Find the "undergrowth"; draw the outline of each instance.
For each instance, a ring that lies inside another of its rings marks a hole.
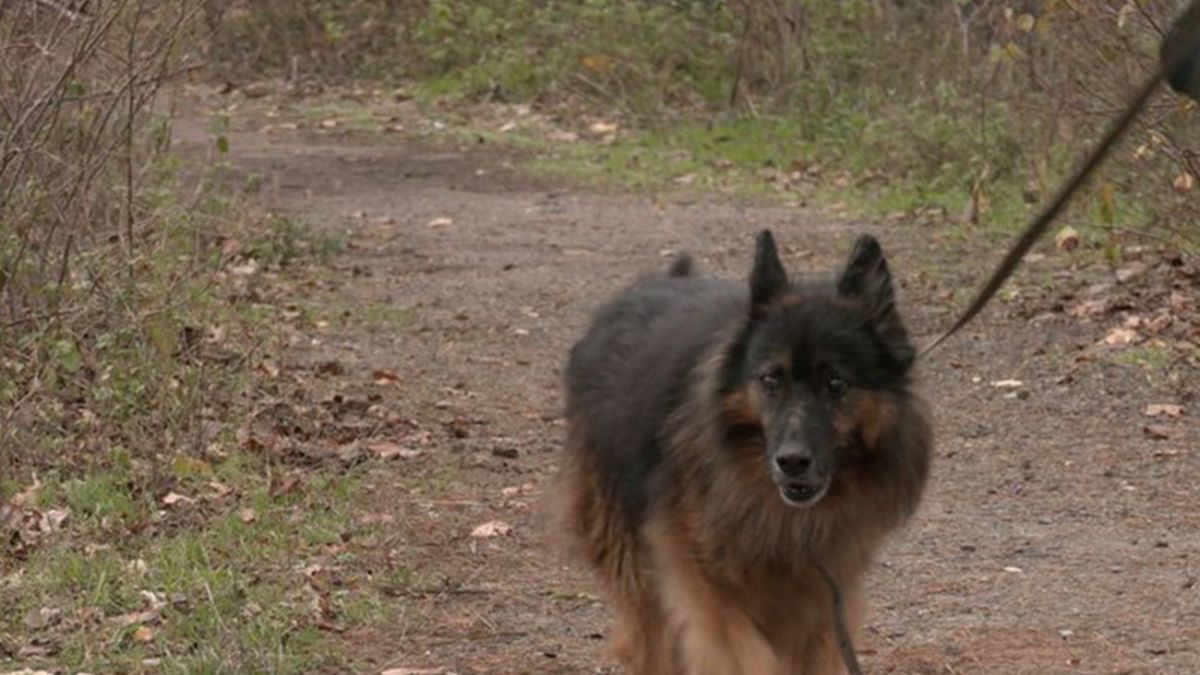
[[[1160,29],[1183,3],[1174,0],[1160,3],[942,2],[900,6],[893,3],[774,0],[758,3],[692,2],[473,2],[434,0],[408,25],[413,51],[404,63],[418,97],[427,103],[526,102],[569,128],[596,119],[619,121],[623,127],[615,142],[564,149],[556,145],[544,168],[638,185],[682,183],[778,191],[782,179],[770,174],[819,167],[803,176],[807,192],[854,204],[870,215],[941,210],[947,223],[1006,233],[1051,193],[1144,74],[1157,49]],[[1163,97],[1066,218],[1099,247],[1133,233],[1198,251],[1195,190],[1200,182],[1194,104]]]
[[[57,3],[0,4],[0,222],[0,665],[0,672],[27,669],[78,672],[303,672],[340,663],[327,646],[327,634],[386,610],[355,588],[332,589],[318,577],[344,549],[356,477],[353,472],[307,475],[282,466],[242,438],[247,420],[262,404],[262,365],[280,349],[272,284],[296,267],[319,264],[343,245],[287,219],[259,212],[245,195],[254,188],[230,171],[224,121],[218,118],[203,150],[181,153],[173,141],[175,122],[167,93],[196,56],[187,38],[199,6],[144,0],[93,5],[84,15]]]

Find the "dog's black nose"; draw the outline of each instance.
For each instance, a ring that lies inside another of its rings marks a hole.
[[[777,455],[775,460],[776,465],[783,474],[789,477],[796,477],[800,476],[806,472],[812,464],[812,459],[809,455],[795,453]]]

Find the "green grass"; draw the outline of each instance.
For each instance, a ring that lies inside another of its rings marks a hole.
[[[292,218],[272,214],[261,223],[257,235],[248,245],[246,255],[260,264],[275,267],[285,267],[298,261],[322,264],[327,263],[335,256],[345,251],[348,239],[341,233],[315,230]]]
[[[461,483],[462,477],[459,471],[453,466],[441,466],[428,475],[423,477],[410,480],[408,484],[408,488],[411,494],[429,497],[434,497],[450,492],[452,488]]]
[[[360,325],[373,331],[377,330],[390,332],[402,330],[410,323],[413,310],[410,308],[400,307],[387,303],[372,302],[360,307],[348,310],[344,316],[346,324]]]
[[[56,654],[41,661],[0,660],[0,666],[47,665],[94,672],[137,672],[145,669],[143,659],[157,659],[163,672],[301,672],[344,665],[331,649],[312,606],[313,597],[303,570],[315,561],[326,567],[353,566],[356,558],[342,546],[342,533],[350,529],[358,478],[316,475],[290,495],[271,495],[260,473],[246,471],[256,460],[235,454],[206,476],[181,481],[175,490],[195,497],[199,503],[176,509],[162,507],[141,491],[136,474],[117,468],[81,480],[46,482],[40,497],[41,506],[72,509],[66,530],[33,552],[22,572],[0,585],[0,638],[19,646],[39,641],[55,646]],[[391,611],[382,586],[361,584],[337,589],[326,597],[335,621],[345,626],[379,620]],[[148,623],[151,638],[134,633],[143,624],[122,625],[116,617],[148,609],[149,597],[162,604],[160,621]],[[32,629],[23,619],[29,611],[43,607],[60,611],[56,624]],[[210,501],[202,499],[204,479],[226,481],[231,495]],[[128,528],[149,523],[154,533],[133,534]],[[412,572],[405,571],[394,578],[394,584],[408,585]],[[244,517],[245,509],[253,510],[254,519]]]
[[[1140,368],[1150,374],[1162,373],[1169,369],[1175,360],[1175,356],[1171,349],[1164,345],[1147,344],[1127,348],[1116,352],[1111,355],[1110,360],[1121,365]]]
[[[669,189],[677,187],[829,203],[840,202],[859,215],[874,217],[938,206],[954,216],[964,210],[974,179],[948,158],[943,163],[925,157],[925,148],[954,137],[954,121],[946,118],[918,129],[891,129],[878,121],[787,117],[760,117],[740,116],[709,123],[687,121],[659,128],[628,131],[612,145],[583,142],[564,147],[545,145],[533,165],[539,172],[638,189]],[[1024,220],[1028,208],[1022,201],[1016,172],[993,180],[988,186],[990,208],[983,221],[1009,232]],[[967,143],[958,138],[952,142],[962,147]]]

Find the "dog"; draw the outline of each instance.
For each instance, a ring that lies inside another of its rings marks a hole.
[[[749,284],[696,277],[690,257],[677,258],[667,275],[638,281],[596,312],[587,335],[572,348],[566,371],[567,451],[553,487],[552,515],[578,555],[596,572],[617,615],[612,649],[634,675],[831,675],[842,672],[831,590],[821,573],[827,572],[840,588],[849,626],[862,620],[861,582],[886,534],[908,521],[918,505],[929,469],[933,439],[928,411],[911,386],[915,351],[896,306],[891,275],[881,245],[870,235],[861,236],[837,277],[810,283],[790,282],[769,229],[759,233]]]

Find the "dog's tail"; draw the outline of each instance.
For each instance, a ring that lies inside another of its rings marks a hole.
[[[672,278],[694,277],[695,269],[694,261],[691,255],[684,253],[680,253],[674,260],[668,270],[668,276]]]

